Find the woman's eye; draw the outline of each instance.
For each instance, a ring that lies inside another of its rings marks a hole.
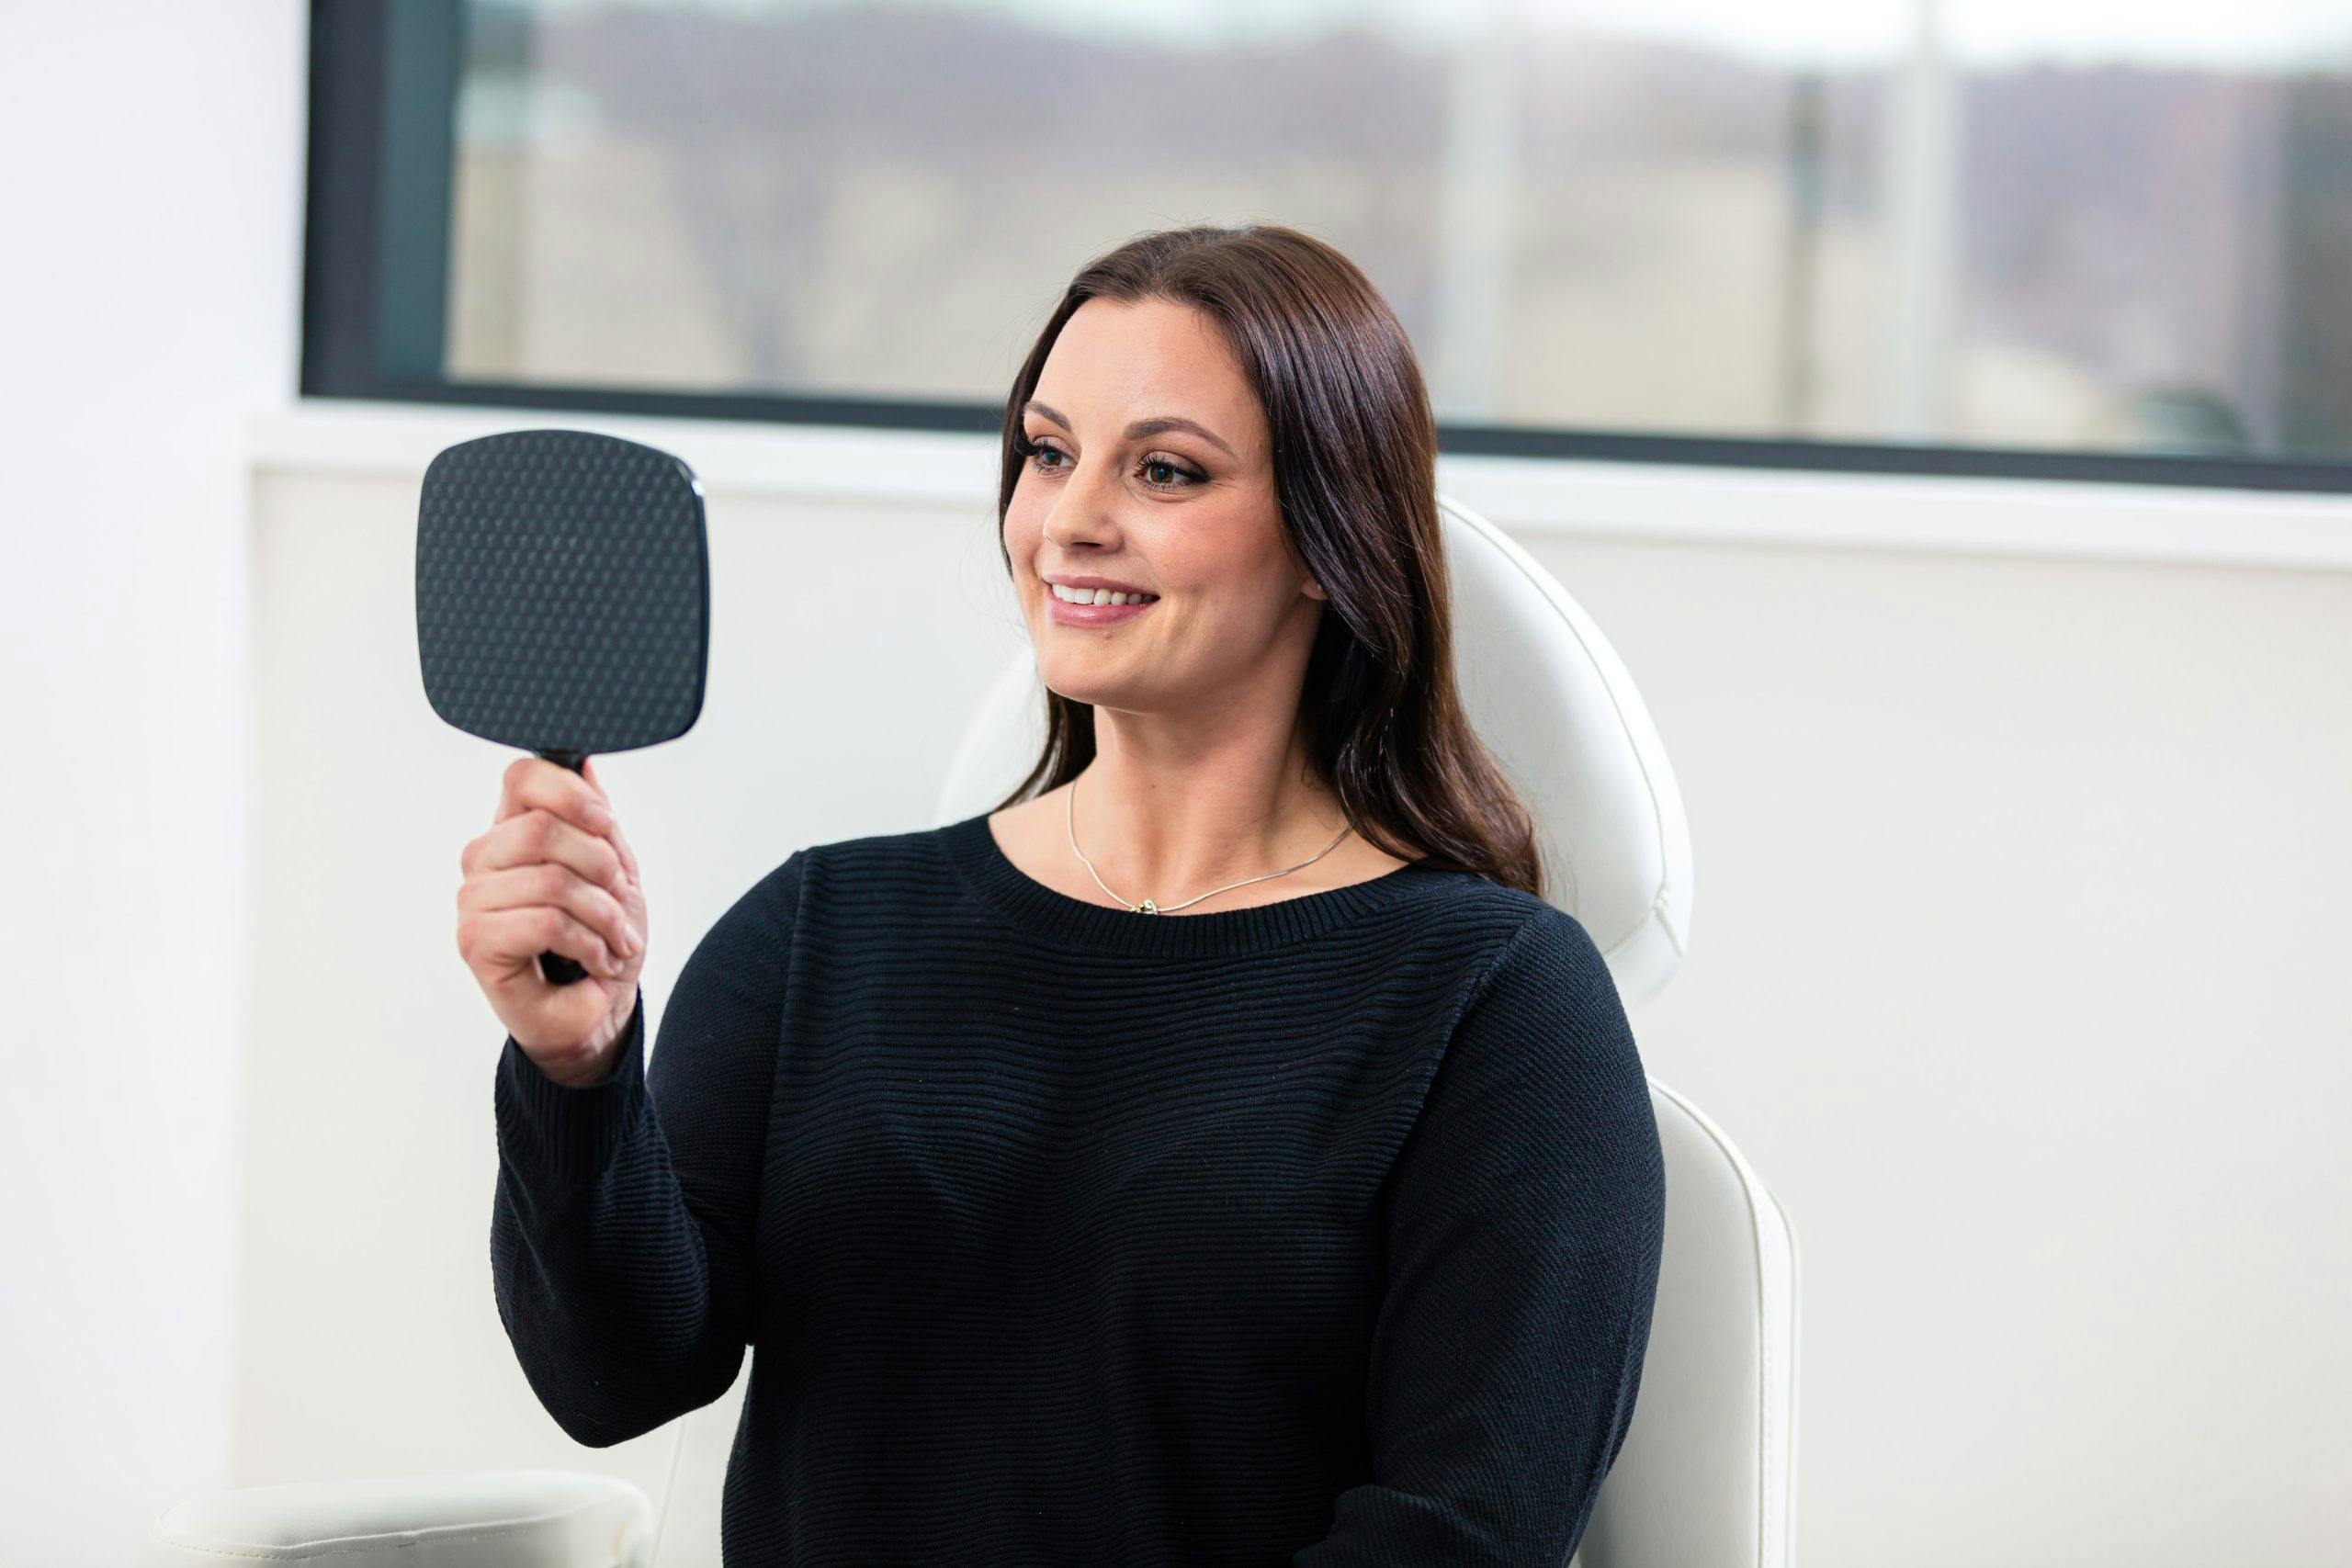
[[[1145,457],[1136,468],[1147,485],[1160,489],[1184,489],[1205,481],[1206,475],[1175,459],[1155,455]],[[1037,472],[1049,474],[1066,471],[1070,465],[1061,461],[1046,462],[1047,457],[1065,458],[1069,456],[1057,446],[1024,435],[1014,437],[1013,449]]]
[[[1038,460],[1046,454],[1059,455],[1059,449],[1022,435],[1015,438],[1013,445],[1015,452],[1042,471],[1052,471],[1058,466],[1044,464]]]

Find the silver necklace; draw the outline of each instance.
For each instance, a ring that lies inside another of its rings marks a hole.
[[[1078,847],[1074,832],[1074,805],[1077,779],[1073,776],[1066,801],[1066,822],[1071,848],[1102,890],[1132,913],[1162,914],[1188,907],[1217,893],[1298,870],[1325,855],[1353,829],[1346,825],[1325,849],[1293,866],[1281,871],[1250,878],[1211,890],[1180,904],[1163,907],[1148,897],[1139,905],[1129,903],[1107,886]]]

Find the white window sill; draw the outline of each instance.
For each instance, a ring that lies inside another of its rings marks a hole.
[[[2352,496],[2040,480],[1767,470],[1450,455],[1438,460],[1441,492],[1507,529],[1630,537],[2040,557],[2352,570]],[[553,426],[599,431],[672,451],[695,471],[707,494],[963,505],[992,512],[997,477],[994,435],[601,414],[577,411],[307,399],[249,420],[249,461],[255,471],[370,474],[416,479],[442,447],[497,431]]]

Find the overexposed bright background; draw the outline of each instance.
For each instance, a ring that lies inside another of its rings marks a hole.
[[[2351,1102],[2352,502],[2341,498],[1462,460],[1441,480],[1525,541],[1606,628],[1652,705],[1693,815],[1700,893],[1684,970],[1634,1021],[1650,1071],[1704,1105],[1787,1201],[1805,1253],[1798,1550],[1808,1565],[2337,1564],[2352,1541],[2352,1255],[2341,1109]],[[458,852],[490,821],[505,752],[443,727],[422,699],[411,600],[416,484],[432,452],[465,435],[541,422],[519,411],[298,405],[305,7],[93,0],[0,19],[0,149],[16,226],[0,263],[7,359],[0,791],[16,849],[0,886],[0,973],[9,984],[0,1235],[0,1562],[124,1568],[146,1523],[173,1500],[222,1484],[545,1463],[623,1472],[656,1491],[666,1438],[582,1450],[537,1407],[502,1335],[488,1269],[496,1025],[453,948]],[[967,705],[1021,633],[994,566],[988,444],[976,438],[559,417],[653,439],[693,462],[709,485],[715,630],[708,705],[688,738],[600,763],[647,867],[655,1009],[698,936],[735,896],[799,845],[923,825]],[[899,293],[826,348],[844,373],[929,396],[999,384],[1068,272],[1118,234],[1046,230],[1046,197],[1003,187],[968,197],[1035,216],[1036,243],[969,293]],[[1774,44],[1771,9],[1690,4],[1641,10],[1758,59],[1883,60],[1902,27]],[[1512,340],[1529,420],[1571,422],[1600,385]],[[2080,13],[2052,54],[2156,37],[2145,9],[2004,6],[2005,15]],[[2255,33],[2317,51],[2335,10],[2276,7]],[[1636,390],[1625,428],[1699,406],[1703,377]],[[1169,196],[1182,215],[1290,217],[1279,193],[1225,197]],[[2243,6],[2183,46],[2228,72],[2277,65],[2230,54]]]

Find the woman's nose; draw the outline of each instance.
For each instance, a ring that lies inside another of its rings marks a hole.
[[[1044,525],[1045,536],[1056,543],[1114,538],[1118,528],[1112,508],[1116,495],[1115,480],[1105,480],[1090,474],[1083,463],[1064,480],[1046,514]]]

